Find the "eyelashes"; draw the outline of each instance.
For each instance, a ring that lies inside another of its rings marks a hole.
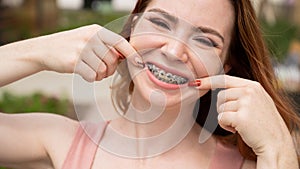
[[[171,30],[170,27],[166,22],[159,18],[149,18],[148,20],[155,25],[168,30]]]
[[[171,31],[171,26],[163,19],[155,17],[149,17],[148,20],[153,24],[155,25],[153,26],[169,31]],[[203,46],[203,45],[207,47],[218,47],[219,45],[214,41],[207,37],[203,36],[198,36],[200,37],[196,37],[192,39],[194,40],[198,43]]]
[[[196,37],[198,38],[194,38],[194,40],[200,43],[209,47],[218,47],[219,45],[213,41],[206,37]]]

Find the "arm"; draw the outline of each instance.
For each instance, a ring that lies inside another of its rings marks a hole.
[[[47,70],[62,73],[76,73],[80,75],[87,81],[92,82],[96,80],[100,80],[113,74],[118,64],[119,57],[118,52],[133,62],[139,61],[140,57],[129,43],[123,37],[97,25],[91,25],[72,30],[35,38],[10,44],[0,47],[0,87],[22,78],[41,71]],[[63,145],[68,145],[73,137],[74,129],[74,123],[60,116],[33,114],[4,115],[0,113],[0,134],[5,137],[0,138],[0,165],[9,166],[15,168],[19,167],[23,168],[34,165],[37,168],[47,168],[52,164],[57,168],[61,168],[68,147]],[[139,67],[138,63],[132,63]]]
[[[49,70],[58,72],[63,73],[73,73],[77,60],[78,60],[86,42],[99,30],[99,26],[89,26],[68,31],[35,38],[17,42],[13,43],[0,47],[0,87],[25,77],[44,70]]]
[[[1,135],[0,144],[0,166],[3,166],[15,168],[61,168],[62,163],[67,153],[68,148],[71,143],[76,131],[78,123],[74,121],[61,116],[50,114],[41,114],[37,113],[33,114],[27,114],[9,115],[0,113],[0,131]]]
[[[38,39],[30,39],[32,40],[28,40],[20,42],[14,43],[0,47],[0,76],[1,78],[0,83],[0,87],[17,80],[43,70],[42,66],[38,63],[38,56],[43,54],[37,48]]]
[[[62,73],[76,73],[82,76],[86,80],[90,82],[97,80],[99,81],[106,77],[112,75],[115,71],[118,64],[119,56],[118,52],[133,62],[142,62],[140,57],[130,44],[122,37],[98,25],[91,25],[72,30],[35,38],[22,41],[10,44],[0,47],[0,87],[35,73],[46,70]],[[133,57],[138,57],[138,60]]]
[[[292,139],[289,133],[287,132],[285,136],[279,141],[274,141],[278,143],[276,144],[270,145],[264,152],[258,155],[257,160],[257,169],[299,169],[299,166],[295,149]]]
[[[287,134],[285,139],[284,137],[282,141],[276,141],[279,142],[281,146],[281,147],[274,148],[276,147],[271,147],[267,148],[265,152],[261,154],[259,154],[257,158],[257,162],[246,160],[243,165],[242,169],[287,169],[285,168],[292,169],[298,169],[298,163],[294,145],[293,144],[290,137],[290,134]]]

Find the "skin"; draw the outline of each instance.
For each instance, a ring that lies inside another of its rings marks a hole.
[[[223,67],[227,50],[231,39],[231,32],[234,20],[232,8],[230,4],[226,2],[215,11],[219,11],[211,14],[207,18],[207,10],[211,10],[213,5],[207,2],[202,2],[188,1],[188,5],[191,9],[195,8],[200,10],[188,10],[190,11],[181,10],[181,3],[176,3],[171,5],[164,1],[159,1],[153,0],[146,9],[146,14],[142,16],[133,31],[130,43],[137,51],[148,51],[142,55],[144,62],[158,62],[171,69],[175,68],[179,70],[187,77],[191,80],[195,78],[199,78],[217,74]],[[145,72],[141,72],[139,75],[132,78],[137,85],[137,95],[142,95],[142,98],[137,98],[142,105],[146,105],[140,100],[147,100],[150,96],[143,91],[151,91],[158,88],[158,86],[154,86],[150,83],[146,82],[142,77],[147,77]],[[190,27],[196,28],[199,27],[207,27],[219,33],[224,39],[224,41],[213,33],[206,33],[204,32],[198,33]],[[218,47],[210,47],[193,39],[204,37],[206,41],[207,39],[217,43]],[[157,17],[163,20],[164,24],[168,24],[168,28],[156,25],[149,20]],[[162,12],[165,12],[172,16],[177,17],[179,21],[171,21],[160,16]],[[178,105],[179,95],[168,97],[169,102],[175,101],[169,105]],[[174,92],[162,89],[166,94],[168,96],[174,95]],[[221,13],[228,13],[227,17],[220,18]],[[200,92],[201,97],[205,92]],[[142,40],[147,38],[147,41]]]
[[[254,151],[258,157],[257,164],[249,161],[244,161],[243,168],[276,168],[281,169],[298,167],[297,160],[291,137],[271,98],[257,82],[222,75],[209,77],[204,77],[212,72],[217,74],[218,69],[205,72],[203,66],[199,68],[194,65],[206,61],[197,59],[192,51],[183,44],[168,38],[161,39],[148,37],[148,42],[143,39],[138,40],[141,36],[131,39],[130,45],[125,39],[97,25],[93,25],[73,30],[19,42],[0,47],[0,75],[1,79],[0,86],[3,86],[19,79],[44,70],[66,73],[70,73],[74,71],[88,81],[100,80],[112,74],[116,69],[118,62],[117,50],[128,59],[131,73],[143,69],[138,67],[135,61],[139,60],[156,59],[149,57],[141,58],[136,51],[153,48],[158,52],[167,54],[165,60],[168,64],[175,63],[196,78],[201,78],[202,85],[195,88],[190,87],[182,90],[187,91],[187,96],[201,96],[208,90],[212,88],[226,88],[218,97],[219,122],[222,127],[233,132],[239,132],[243,139]],[[14,168],[61,168],[78,126],[78,122],[60,116],[44,114],[8,115],[0,113],[0,133],[10,136],[0,140],[0,164],[10,166]],[[154,158],[139,160],[124,159],[98,149],[93,168],[183,168],[199,168],[199,166],[208,167],[209,159],[213,156],[216,140],[213,136],[202,145],[197,141],[201,127],[196,124],[180,144],[168,152]],[[153,0],[146,10],[159,8],[196,26],[208,26],[214,29],[224,37],[224,43],[213,49],[223,64],[229,44],[233,21],[233,11],[228,1],[220,0],[213,1],[197,0],[179,0],[169,3],[163,0]],[[155,134],[161,130],[155,128],[156,124],[143,127],[127,123],[122,118],[111,121],[111,126],[126,134],[134,136],[147,136]],[[156,86],[143,75],[144,70],[134,78],[135,84],[133,100],[140,100],[142,104],[149,104],[149,95]],[[161,89],[166,94],[167,106],[162,117],[157,123],[164,127],[169,127],[162,125],[172,123],[172,111],[176,109],[178,92]],[[186,102],[187,107],[193,104],[195,100],[191,99]],[[198,9],[196,10],[181,10],[184,2],[186,9]],[[137,26],[133,35],[139,31]],[[211,35],[206,35],[212,38],[218,38]],[[110,139],[107,135],[102,139]],[[185,154],[192,158],[184,158]],[[134,128],[140,135],[136,135]],[[140,108],[137,102],[136,108]],[[22,139],[22,144],[18,141]],[[32,151],[32,155],[27,154]]]

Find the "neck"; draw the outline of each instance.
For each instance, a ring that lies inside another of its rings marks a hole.
[[[145,103],[140,99],[136,99],[136,97],[132,97],[132,101],[124,117],[112,120],[106,135],[115,140],[117,136],[111,132],[119,133],[118,134],[127,138],[119,142],[128,142],[128,146],[126,152],[130,150],[133,157],[138,158],[143,158],[159,154],[167,151],[176,146],[184,140],[194,138],[193,144],[199,140],[195,139],[199,136],[199,131],[195,130],[194,126],[201,127],[195,124],[195,120],[193,114],[195,103],[189,103],[182,102],[182,104],[175,104],[175,106],[161,106],[164,104],[153,104],[145,109],[142,105],[150,105]],[[185,142],[189,144],[192,142]],[[189,138],[185,136],[189,135]],[[125,149],[123,147],[119,149]]]
[[[158,135],[162,133],[170,128],[179,127],[179,129],[185,128],[185,126],[191,126],[195,123],[195,119],[193,117],[193,113],[195,102],[191,103],[186,103],[182,101],[178,104],[169,105],[163,100],[158,100],[162,97],[157,96],[153,98],[157,99],[155,100],[145,101],[136,95],[138,94],[133,94],[132,100],[128,108],[123,117],[116,120],[115,121],[123,127],[119,128],[121,133],[128,136],[138,138],[152,137]]]

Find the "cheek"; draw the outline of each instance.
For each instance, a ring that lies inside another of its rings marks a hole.
[[[213,51],[199,51],[196,56],[191,57],[190,63],[194,69],[197,76],[197,78],[199,78],[216,75],[222,72],[223,66],[223,62],[219,56]]]
[[[157,49],[162,47],[163,45],[163,38],[161,36],[157,36],[147,33],[149,34],[145,33],[144,34],[140,33],[142,34],[133,34],[130,39],[130,44],[138,51],[153,49]]]
[[[208,76],[208,72],[205,65],[202,63],[198,63],[197,65],[193,66],[195,71],[196,77],[195,77],[196,79],[199,78],[207,77]]]

